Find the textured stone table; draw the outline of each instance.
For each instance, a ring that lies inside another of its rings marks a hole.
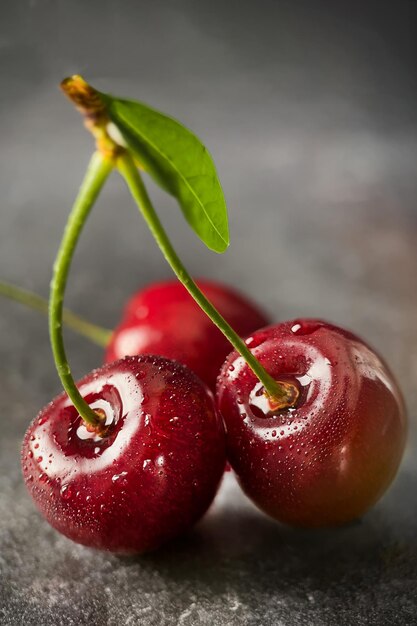
[[[102,88],[142,99],[178,117],[204,137],[218,165],[230,209],[232,247],[222,258],[205,251],[178,217],[176,203],[151,187],[162,217],[191,271],[236,284],[264,303],[276,320],[305,315],[323,316],[362,334],[388,359],[402,383],[410,412],[410,444],[399,477],[385,498],[362,521],[338,531],[300,532],[276,525],[248,504],[229,474],[211,511],[193,532],[155,554],[139,558],[119,558],[86,550],[59,536],[41,520],[25,492],[19,469],[19,445],[27,423],[59,388],[50,353],[45,320],[8,302],[0,302],[0,623],[5,626],[134,625],[154,626],[183,625],[413,625],[417,624],[417,465],[416,460],[417,290],[417,145],[415,59],[415,9],[412,3],[325,3],[243,2],[104,2],[20,0],[0,6],[0,214],[0,276],[47,294],[51,265],[65,220],[93,145],[77,117],[55,86],[68,73],[80,71]],[[94,211],[77,254],[68,292],[68,306],[94,320],[111,326],[118,319],[123,301],[135,288],[170,274],[120,182],[114,177]],[[101,362],[101,352],[68,332],[68,351],[77,377]]]

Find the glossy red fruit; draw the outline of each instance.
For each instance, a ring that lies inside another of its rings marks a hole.
[[[407,429],[404,405],[398,386],[387,366],[376,353],[352,333],[318,320],[295,320],[261,330],[246,340],[247,345],[276,380],[293,383],[300,393],[296,406],[274,414],[269,413],[269,403],[259,382],[242,358],[234,352],[227,358],[218,381],[217,395],[218,405],[226,424],[228,458],[245,493],[262,509],[277,520],[300,526],[315,526],[338,525],[359,517],[380,498],[395,476],[404,450]]]
[[[80,392],[91,406],[105,412],[108,433],[102,437],[88,430],[65,394],[60,395],[40,413],[27,430],[22,449],[23,474],[28,489],[41,513],[54,528],[78,543],[101,549],[124,553],[139,553],[153,549],[192,526],[205,512],[214,498],[225,466],[225,445],[223,424],[215,409],[212,395],[192,372],[179,364],[160,357],[143,356],[126,358],[90,373],[78,385]]]
[[[115,329],[104,359],[108,362],[133,354],[157,354],[177,360],[192,369],[214,391],[216,379],[222,364],[230,350],[230,344],[195,302],[178,280],[153,284],[134,295],[128,303],[121,324]],[[239,335],[244,336],[269,323],[268,317],[249,300],[232,289],[221,284],[199,279],[196,283],[207,297]]]

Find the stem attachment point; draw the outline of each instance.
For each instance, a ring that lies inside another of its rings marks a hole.
[[[267,397],[270,408],[271,413],[276,413],[288,408],[291,408],[295,406],[299,397],[299,391],[295,384],[289,382],[281,381],[277,381],[277,386],[278,384],[283,393],[283,394],[280,398],[275,395],[270,395],[266,389],[263,394]]]

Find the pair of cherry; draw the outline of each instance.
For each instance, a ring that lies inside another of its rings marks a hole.
[[[36,504],[51,525],[78,543],[118,552],[141,552],[150,550],[191,527],[204,514],[214,498],[228,458],[245,493],[263,510],[279,521],[302,526],[338,525],[360,516],[382,495],[397,471],[405,444],[406,422],[402,396],[386,364],[358,336],[318,320],[297,320],[270,326],[265,315],[250,301],[222,285],[199,281],[201,289],[240,336],[247,336],[246,344],[271,376],[290,392],[291,400],[281,404],[268,396],[259,380],[237,351],[228,355],[230,344],[178,283],[160,283],[131,298],[120,326],[115,330],[106,354],[107,365],[89,374],[77,385],[82,396],[102,419],[96,428],[87,425],[64,393],[47,406],[31,424],[24,439],[22,459],[25,481]]]

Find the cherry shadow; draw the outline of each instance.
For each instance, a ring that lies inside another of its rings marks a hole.
[[[156,552],[136,558],[123,558],[123,563],[150,572],[156,572],[167,582],[192,583],[195,588],[214,594],[221,594],[227,589],[249,598],[272,594],[278,589],[294,598],[301,594],[305,597],[308,591],[339,594],[348,589],[371,593],[390,581],[412,579],[417,568],[417,534],[414,529],[417,516],[417,475],[403,472],[383,502],[361,520],[342,528],[315,530],[294,529],[275,523],[251,506],[240,493],[236,485],[229,487],[224,497],[193,531],[179,538]]]

